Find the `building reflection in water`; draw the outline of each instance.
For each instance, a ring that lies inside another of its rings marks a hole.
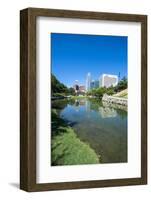
[[[85,100],[87,101],[85,101],[85,106],[86,112],[90,112],[90,101]]]
[[[77,112],[79,111],[81,107],[85,108],[85,110],[87,113],[87,117],[90,117],[91,108],[91,104],[90,101],[89,101],[85,99],[78,99],[80,100],[75,100],[75,105],[74,103],[75,109]]]
[[[101,115],[102,118],[112,118],[116,117],[118,113],[117,114],[117,110],[110,106],[108,106],[110,105],[105,102],[102,102],[102,105],[104,106],[100,107],[99,106],[99,111]]]
[[[107,104],[104,104],[103,102],[103,106],[92,106],[90,101],[83,99],[79,99],[81,100],[76,99],[74,105],[75,110],[78,112],[81,109],[79,108],[84,106],[85,108],[85,110],[88,114],[89,117],[89,113],[92,111],[98,111],[101,115],[102,118],[113,118],[117,116],[117,112],[116,109],[115,109],[111,107]]]
[[[102,118],[113,118],[117,116],[117,112],[114,108],[108,107],[99,107],[99,113],[100,113]]]
[[[85,100],[80,100],[76,99],[74,103],[75,110],[78,111],[79,111],[80,107],[85,105]]]
[[[74,107],[76,112],[80,111],[79,110],[79,101],[77,100],[75,100]]]

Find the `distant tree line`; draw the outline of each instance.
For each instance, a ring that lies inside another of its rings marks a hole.
[[[61,96],[70,95],[74,95],[75,93],[74,89],[72,87],[70,88],[67,87],[62,83],[52,74],[51,75],[51,88],[52,96]]]
[[[118,84],[114,87],[112,86],[108,88],[104,87],[96,88],[98,89],[93,89],[87,92],[87,95],[90,96],[96,96],[94,97],[102,98],[105,93],[109,95],[112,95],[123,90],[127,88],[128,84],[127,82],[127,78],[126,77],[122,77],[124,78],[120,80]]]

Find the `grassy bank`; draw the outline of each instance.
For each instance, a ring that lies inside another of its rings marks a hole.
[[[123,90],[113,95],[115,97],[128,98],[128,90],[126,89],[124,90]]]
[[[51,150],[51,159],[52,163],[51,163],[53,166],[58,165],[68,165],[87,164],[94,164],[99,163],[99,159],[97,155],[93,149],[87,144],[81,141],[76,135],[74,131],[71,127],[67,126],[63,120],[58,117],[57,113],[53,110],[52,125],[52,131]]]
[[[71,99],[82,99],[88,97],[86,96],[71,96]]]
[[[60,134],[62,135],[55,136],[52,140],[52,152],[51,156],[52,160],[52,165],[67,165],[86,164],[94,164],[99,163],[99,160],[94,150],[90,148],[90,146],[79,140],[74,132],[71,128],[64,128],[64,133]]]

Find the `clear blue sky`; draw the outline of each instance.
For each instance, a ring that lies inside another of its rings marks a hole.
[[[127,52],[128,38],[125,36],[105,36],[74,34],[69,34],[53,33],[50,35],[51,43],[51,71],[57,78],[60,81],[69,87],[73,86],[75,80],[78,80],[80,84],[85,85],[86,76],[89,71],[93,80],[97,80],[102,73],[117,75],[120,73],[121,78],[125,76],[127,77]]]

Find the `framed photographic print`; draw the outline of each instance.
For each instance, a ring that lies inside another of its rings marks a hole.
[[[77,11],[45,9],[35,8],[28,8],[20,11],[20,131],[20,188],[26,191],[37,191],[71,189],[116,186],[134,185],[147,184],[147,16],[143,15]]]

